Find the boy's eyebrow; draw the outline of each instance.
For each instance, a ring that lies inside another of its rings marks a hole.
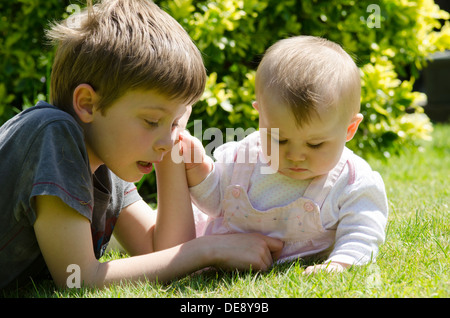
[[[171,116],[183,116],[184,112],[183,110],[183,114],[178,114],[178,111],[172,109],[164,106],[156,105],[145,105],[140,108],[140,111],[146,112],[147,111],[158,111],[163,112],[166,117],[166,115]]]
[[[145,110],[157,110],[167,113],[169,112],[167,108],[162,106],[154,105],[156,106],[144,106],[140,109]]]

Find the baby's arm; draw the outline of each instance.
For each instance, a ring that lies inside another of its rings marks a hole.
[[[314,273],[320,270],[333,271],[341,271],[353,265],[363,265],[375,260],[380,245],[384,242],[385,236],[385,228],[387,220],[388,211],[387,200],[383,183],[381,177],[375,172],[369,178],[367,173],[364,178],[354,183],[351,190],[344,193],[336,205],[338,222],[336,232],[336,240],[333,250],[327,260],[322,264],[308,267],[303,274],[309,274]]]

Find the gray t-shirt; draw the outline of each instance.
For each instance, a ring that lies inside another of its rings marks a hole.
[[[0,127],[0,289],[7,285],[39,274],[46,269],[33,229],[36,216],[34,197],[40,195],[54,195],[84,216],[91,222],[93,244],[96,258],[100,258],[108,243],[120,211],[125,207],[141,199],[134,184],[121,180],[103,165],[92,175],[90,170],[87,152],[82,129],[70,114],[44,102],[40,102],[35,106],[30,108],[17,115]]]

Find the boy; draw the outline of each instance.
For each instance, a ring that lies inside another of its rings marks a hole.
[[[323,264],[305,269],[306,274],[322,269],[340,271],[354,264],[364,264],[375,259],[379,246],[384,240],[387,215],[387,201],[383,182],[378,173],[371,170],[368,164],[345,147],[345,143],[352,139],[363,116],[359,113],[360,101],[360,80],[359,71],[352,59],[340,46],[324,39],[308,36],[301,36],[279,41],[267,51],[258,68],[256,75],[256,101],[253,105],[259,112],[260,131],[251,134],[239,142],[230,142],[216,149],[214,155],[216,163],[203,154],[204,163],[186,163],[187,177],[193,202],[208,216],[206,222],[199,213],[197,228],[200,235],[257,232],[283,240],[284,247],[280,257],[280,261],[315,255],[328,255],[328,259]],[[182,145],[186,162],[189,158],[188,146],[201,150],[199,142],[186,134],[182,134]],[[198,153],[193,158],[201,158]],[[259,159],[252,162],[251,158]]]
[[[87,286],[104,286],[123,280],[135,281],[144,279],[166,281],[207,266],[220,266],[226,268],[269,268],[273,254],[282,247],[280,241],[258,235],[235,236],[192,240],[195,236],[193,218],[183,165],[176,165],[163,156],[172,149],[180,128],[184,128],[190,114],[191,106],[203,93],[206,77],[204,66],[200,54],[188,35],[176,21],[149,0],[108,0],[92,6],[71,18],[70,23],[64,22],[53,26],[47,35],[57,46],[51,81],[51,105],[43,102],[17,115],[0,128],[0,181],[2,192],[0,203],[0,288],[8,286],[15,287],[48,270],[57,286],[66,286],[72,268],[79,268],[79,282]],[[154,164],[156,168],[158,188],[158,217],[142,200],[132,183],[151,171]],[[133,257],[104,263],[98,262],[114,230],[117,239]],[[245,257],[233,256],[235,249],[247,251]]]

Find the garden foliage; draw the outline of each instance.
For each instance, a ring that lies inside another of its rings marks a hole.
[[[421,106],[426,104],[426,95],[413,91],[413,86],[430,53],[450,48],[450,31],[449,14],[430,1],[386,0],[381,1],[365,0],[312,0],[308,1],[290,0],[225,0],[219,1],[171,0],[157,2],[184,26],[204,54],[209,76],[207,88],[201,102],[195,106],[192,118],[203,119],[203,129],[216,126],[224,131],[226,127],[257,127],[258,115],[250,104],[254,99],[254,82],[255,70],[265,50],[277,40],[290,36],[303,34],[325,37],[342,45],[354,58],[361,70],[362,86],[361,111],[365,118],[358,133],[349,145],[355,152],[364,155],[389,156],[407,146],[417,146],[418,142],[429,139],[432,127]]]
[[[0,5],[0,125],[15,114],[25,108],[32,106],[39,99],[48,100],[49,81],[53,56],[53,50],[45,44],[44,31],[50,21],[67,17],[72,11],[67,8],[70,4],[70,0],[29,0],[7,1],[1,0]]]
[[[350,142],[349,147],[359,154],[387,157],[409,146],[417,146],[419,142],[430,138],[432,127],[421,106],[425,104],[426,96],[414,90],[413,86],[430,53],[450,49],[450,16],[430,0],[308,0],[155,0],[156,3],[178,20],[189,33],[202,52],[209,77],[205,92],[201,100],[194,108],[192,119],[202,119],[202,128],[216,127],[221,129],[257,127],[258,114],[251,106],[254,97],[254,82],[255,70],[265,50],[279,39],[301,34],[321,36],[341,44],[354,58],[361,71],[362,87],[361,111],[365,118],[355,138]],[[79,8],[80,2],[65,0],[19,0],[0,2],[0,124],[22,109],[31,106],[39,99],[48,100],[48,88],[53,52],[45,43],[43,31],[52,20],[63,18]]]

